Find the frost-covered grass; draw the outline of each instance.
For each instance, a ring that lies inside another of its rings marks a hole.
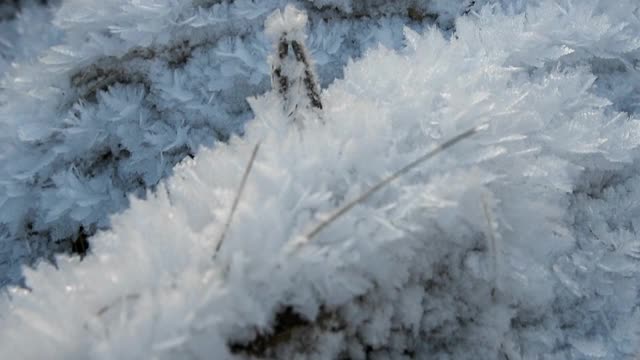
[[[638,354],[640,330],[638,213],[640,121],[632,111],[633,94],[620,89],[633,89],[638,57],[638,6],[635,1],[560,3],[548,0],[534,3],[523,13],[488,6],[457,19],[452,37],[433,27],[421,34],[406,27],[403,31],[401,50],[380,46],[344,67],[344,76],[322,91],[322,112],[299,107],[305,126],[295,127],[277,90],[250,99],[253,116],[241,137],[231,135],[227,144],[201,150],[174,168],[174,174],[143,199],[132,199],[129,208],[112,219],[112,227],[91,238],[92,252],[85,259],[58,257],[57,268],[45,263],[25,273],[28,290],[12,288],[0,308],[0,350],[3,358],[38,359],[238,358],[469,359],[631,359]],[[330,214],[394,172],[457,134],[482,124],[488,128],[456,145],[383,188],[311,238],[305,236]],[[99,95],[105,99],[87,107],[98,113],[110,97],[138,100],[148,89],[120,84]],[[261,144],[219,251],[213,256],[248,163],[257,143]],[[184,109],[185,105],[168,101],[167,108]],[[313,50],[314,38],[313,31],[307,42]]]
[[[272,46],[262,30],[266,15],[288,3],[284,0],[236,1],[112,0],[106,1],[64,0],[49,24],[24,11],[9,28],[26,30],[9,41],[29,54],[22,56],[11,50],[14,66],[4,65],[5,78],[0,81],[0,152],[0,285],[21,283],[20,265],[31,264],[65,250],[100,229],[109,229],[109,215],[127,209],[129,194],[141,197],[171,173],[174,165],[186,157],[193,156],[201,146],[211,147],[243,131],[244,123],[252,117],[246,98],[269,90],[270,71],[266,59]],[[450,29],[454,17],[469,8],[465,1],[398,1],[391,6],[387,1],[306,1],[295,2],[308,10],[310,19],[308,48],[317,65],[319,78],[325,86],[341,74],[348,59],[359,57],[366,49],[381,43],[391,48],[402,47],[402,27],[409,24],[418,30],[433,22]],[[39,39],[46,34],[58,34],[54,45],[47,39]]]

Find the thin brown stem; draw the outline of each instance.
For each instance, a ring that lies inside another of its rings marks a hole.
[[[420,164],[428,160],[438,154],[453,146],[459,142],[471,136],[484,129],[485,126],[481,125],[461,133],[439,145],[427,153],[416,160],[405,166],[396,172],[375,185],[350,202],[341,207],[326,219],[319,224],[311,231],[306,236],[309,241],[320,233],[324,229],[352,209],[352,208],[366,200],[375,193]]]
[[[255,146],[252,153],[249,161],[245,170],[239,187],[237,192],[228,217],[226,221],[215,249],[214,256],[215,257],[219,251],[222,245],[227,232],[230,226],[241,197],[244,191],[249,175],[251,171],[259,150],[261,144],[259,141]]]

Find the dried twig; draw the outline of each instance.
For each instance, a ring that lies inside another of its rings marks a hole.
[[[298,121],[299,117],[299,111],[303,109],[314,109],[318,111],[323,109],[323,106],[320,93],[320,86],[316,77],[312,62],[303,42],[302,41],[289,38],[285,31],[280,37],[277,43],[277,52],[272,59],[272,86],[280,95],[283,101],[284,109],[294,121]],[[306,93],[296,94],[292,91],[302,91]]]
[[[219,239],[214,253],[214,257],[216,256],[221,247],[227,232],[229,228],[238,205],[240,199],[244,191],[248,177],[251,171],[261,144],[259,141],[255,146],[252,153],[242,178],[240,185],[233,203],[228,217],[226,221],[222,232]]]
[[[432,150],[399,170],[395,173],[386,178],[359,196],[336,211],[307,234],[306,238],[310,240],[332,223],[345,214],[354,207],[367,199],[375,193],[420,164],[467,138],[486,128],[486,125],[481,125],[461,133],[456,136],[437,146]]]
[[[278,43],[278,56],[279,60],[276,65],[273,69],[272,77],[273,87],[276,88],[285,101],[288,97],[289,85],[289,80],[287,76],[283,74],[282,65],[282,61],[287,57],[289,49],[289,44],[286,37],[282,36]]]
[[[319,109],[323,108],[320,96],[319,86],[311,65],[308,59],[309,57],[305,48],[302,44],[294,40],[291,44],[296,60],[304,65],[304,77],[303,82],[307,91],[307,95],[312,107]]]

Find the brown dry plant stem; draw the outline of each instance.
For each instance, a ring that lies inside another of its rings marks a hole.
[[[245,170],[239,187],[237,192],[229,214],[224,226],[223,230],[217,243],[214,253],[214,259],[219,251],[222,245],[227,232],[230,226],[241,197],[243,193],[250,173],[252,169],[260,147],[261,143],[259,141],[255,146],[252,153],[249,161]]]
[[[372,187],[353,200],[343,206],[337,210],[326,219],[319,224],[311,231],[307,234],[306,239],[311,240],[316,236],[324,229],[352,209],[352,208],[366,200],[375,193],[398,178],[402,176],[417,166],[458,143],[463,140],[485,129],[487,125],[480,125],[459,134],[439,145],[427,153],[399,170]]]

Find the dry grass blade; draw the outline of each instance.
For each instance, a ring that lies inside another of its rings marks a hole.
[[[251,171],[259,150],[260,146],[260,141],[255,146],[252,153],[249,161],[245,170],[239,187],[237,192],[228,217],[226,221],[222,232],[219,239],[214,253],[214,257],[216,256],[222,245],[227,232],[231,224],[234,215],[247,182],[247,180]]]
[[[463,140],[486,128],[485,124],[474,128],[461,133],[439,145],[427,153],[416,160],[405,166],[393,174],[383,180],[356,198],[339,209],[323,221],[307,234],[307,239],[310,240],[320,233],[324,229],[353,208],[367,199],[375,193],[420,164],[451,147]]]

